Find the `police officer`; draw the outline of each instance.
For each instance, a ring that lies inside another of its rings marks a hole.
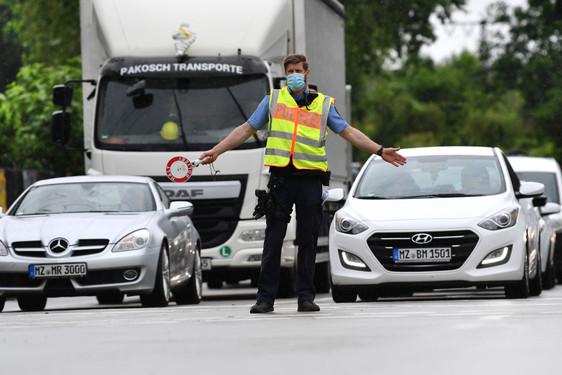
[[[266,213],[266,230],[256,304],[252,306],[250,313],[266,313],[272,311],[279,284],[281,250],[293,205],[296,209],[298,253],[296,291],[298,295],[298,311],[304,312],[319,311],[319,306],[315,302],[314,275],[317,239],[322,219],[322,181],[326,182],[326,176],[328,169],[325,142],[328,128],[362,150],[380,155],[384,160],[396,166],[405,165],[406,159],[398,153],[399,148],[384,148],[347,123],[337,112],[334,99],[308,88],[307,82],[310,72],[305,55],[293,54],[285,57],[284,64],[287,87],[273,91],[264,98],[248,121],[233,130],[230,135],[210,150],[199,156],[205,165],[215,161],[220,154],[240,145],[269,121],[268,136],[265,153],[265,165],[270,167],[270,181],[268,186],[272,203]]]

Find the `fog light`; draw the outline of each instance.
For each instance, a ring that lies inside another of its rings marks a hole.
[[[482,261],[477,268],[482,268],[499,265],[507,263],[509,259],[512,246],[506,246],[502,248],[497,249],[489,253]]]
[[[255,255],[250,255],[247,260],[247,261],[252,262],[261,261],[262,259],[262,254],[253,254]]]
[[[243,241],[263,241],[265,238],[265,228],[261,229],[254,229],[245,231],[241,233],[240,238]]]
[[[138,278],[138,274],[137,270],[133,269],[128,269],[123,272],[123,278],[128,281],[132,281]]]
[[[340,261],[343,267],[350,269],[364,271],[370,271],[367,265],[357,256],[351,253],[345,251],[339,250]]]

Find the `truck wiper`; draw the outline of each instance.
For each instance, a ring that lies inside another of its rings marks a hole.
[[[183,145],[186,151],[188,150],[188,143],[186,138],[185,131],[183,125],[182,115],[175,89],[172,89],[173,99],[174,97],[174,103],[176,107],[176,109],[178,113],[178,118],[179,126],[181,131],[180,132]]]
[[[227,90],[237,107],[244,120],[244,122],[247,122],[249,117],[247,115],[242,107],[240,103],[232,92],[230,88],[231,87],[226,87]],[[253,136],[258,147],[261,146],[261,142],[258,137],[256,132]]]

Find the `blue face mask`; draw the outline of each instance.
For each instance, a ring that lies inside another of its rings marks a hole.
[[[292,91],[298,91],[302,89],[305,85],[304,74],[297,73],[293,73],[286,77],[287,79],[287,84]]]

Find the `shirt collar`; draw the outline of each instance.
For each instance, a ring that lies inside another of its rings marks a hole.
[[[291,95],[296,100],[304,98],[309,92],[308,84],[305,89],[305,90],[301,96],[295,96],[292,90],[287,86],[288,90]]]

